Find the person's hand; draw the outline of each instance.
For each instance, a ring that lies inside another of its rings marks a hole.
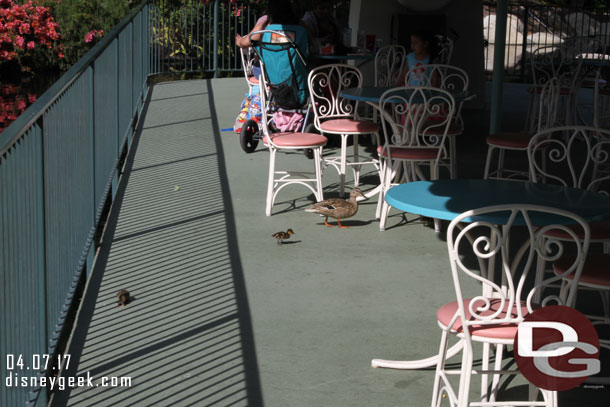
[[[235,39],[236,46],[237,45],[241,47],[242,45],[241,43],[244,37],[239,34],[236,34]]]

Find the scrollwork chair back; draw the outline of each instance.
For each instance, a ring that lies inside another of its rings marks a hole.
[[[308,82],[315,117],[314,122],[317,129],[320,130],[320,123],[325,120],[329,119],[344,118],[352,118],[356,117],[358,103],[339,97],[340,93],[344,89],[358,87],[362,87],[362,74],[357,68],[344,64],[331,64],[318,67],[314,69],[309,73]]]
[[[539,132],[530,141],[528,148],[528,156],[532,181],[556,184],[574,188],[590,190],[607,195],[610,191],[610,135],[610,131],[593,127],[580,126],[553,127]]]
[[[375,86],[392,86],[396,84],[403,69],[406,59],[406,52],[404,47],[400,45],[389,45],[381,48],[377,51],[375,58]]]
[[[513,323],[520,323],[527,314],[539,306],[554,305],[573,306],[578,282],[589,246],[590,232],[587,222],[579,216],[569,212],[553,208],[528,205],[503,205],[472,210],[459,215],[450,223],[447,233],[447,243],[458,304],[457,318],[461,319],[464,332],[468,332],[467,327]],[[576,254],[572,263],[563,273],[546,278],[527,278],[536,274],[539,262],[553,262],[565,254],[565,248]],[[482,294],[466,302],[463,292],[463,282],[468,279],[475,279],[482,287]],[[509,242],[513,229],[517,229],[526,242],[516,252],[509,249]],[[547,232],[558,228],[569,236],[569,241],[549,238]],[[571,274],[574,279],[564,279],[564,286],[559,292],[543,289]],[[584,238],[578,238],[574,224],[582,229]]]

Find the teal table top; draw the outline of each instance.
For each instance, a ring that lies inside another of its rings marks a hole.
[[[381,96],[387,91],[396,87],[363,87],[359,88],[348,88],[341,91],[340,96],[346,99],[366,102],[379,103]],[[456,102],[463,101],[471,96],[470,92],[466,91],[453,92],[449,91],[454,98]],[[408,98],[409,94],[402,90],[397,90],[396,95],[402,98]],[[400,102],[404,102],[404,100],[400,101],[396,100]]]
[[[583,190],[563,187],[555,185],[541,184],[507,180],[457,179],[454,180],[420,181],[401,184],[391,188],[386,194],[385,198],[389,205],[403,211],[436,219],[451,220],[460,214],[469,210],[489,206],[509,204],[522,204],[548,206],[572,212],[582,217],[589,222],[598,221],[610,218],[610,197]],[[536,225],[542,225],[554,223],[550,217],[531,219]],[[492,219],[484,219],[497,224],[506,224],[506,217],[497,217]]]
[[[314,54],[311,56],[313,59],[332,60],[370,60],[375,58],[375,54],[350,54],[338,55],[332,54],[330,55]]]

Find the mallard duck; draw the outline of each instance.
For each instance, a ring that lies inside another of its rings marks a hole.
[[[358,208],[357,197],[362,197],[366,198],[360,189],[354,188],[350,193],[350,198],[347,200],[335,198],[325,200],[314,204],[309,208],[304,210],[308,212],[318,213],[326,217],[324,223],[328,227],[336,226],[328,223],[328,216],[337,220],[337,225],[341,228],[346,228],[349,226],[344,226],[340,223],[340,219],[345,219],[354,216],[357,212]]]
[[[277,243],[279,244],[283,244],[283,240],[291,238],[289,237],[294,234],[294,231],[291,229],[289,229],[285,232],[281,231],[274,234],[271,236],[277,239]]]

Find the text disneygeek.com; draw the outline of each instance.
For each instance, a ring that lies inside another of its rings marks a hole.
[[[23,376],[17,373],[9,372],[3,384],[7,387],[28,387],[32,388],[41,387],[47,387],[51,390],[63,390],[67,388],[84,387],[131,387],[131,377],[107,377],[93,378],[88,371],[86,376],[50,377]]]

